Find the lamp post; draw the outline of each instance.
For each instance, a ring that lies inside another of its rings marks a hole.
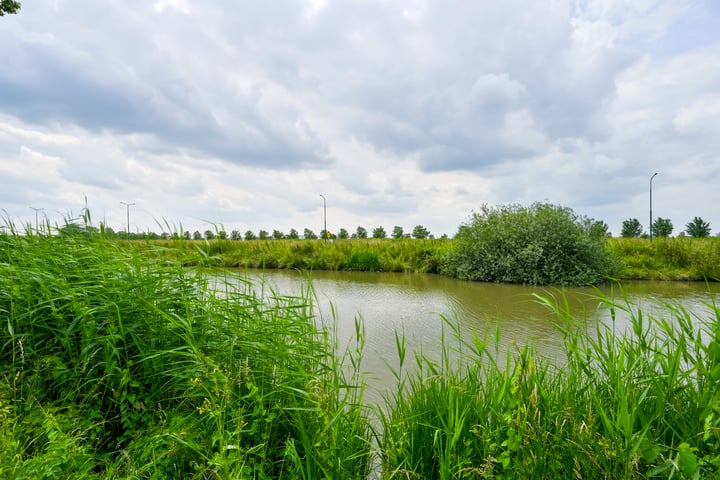
[[[39,230],[38,225],[38,212],[44,210],[44,208],[38,208],[30,206],[29,208],[35,211],[35,220],[36,234],[37,234]]]
[[[652,184],[654,177],[658,175],[657,171],[656,173],[655,173],[651,176],[650,181],[650,192],[649,190],[650,196],[649,198],[650,202],[650,217],[649,236],[651,242],[653,238],[653,228],[652,223],[653,225],[652,204]]]
[[[326,200],[325,195],[321,194],[319,195],[323,198],[323,202],[324,222],[324,232],[323,234],[324,240],[327,240],[328,234],[327,230],[326,209]]]
[[[130,218],[130,206],[136,205],[134,204],[136,203],[119,202],[127,207],[127,237],[128,243],[130,238],[129,236]]]

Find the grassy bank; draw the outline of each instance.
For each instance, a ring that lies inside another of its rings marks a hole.
[[[178,240],[152,243],[173,248],[190,255],[189,260],[198,259],[195,253],[200,252],[207,258],[214,257],[218,265],[229,267],[284,269],[404,272],[425,273],[434,273],[438,272],[441,259],[451,244],[451,240],[435,239],[392,239],[351,239],[330,241],[316,240],[262,240],[240,241],[224,240],[196,241]]]
[[[652,240],[635,238],[613,238],[608,240],[607,247],[609,251],[620,259],[624,267],[621,274],[622,279],[655,280],[667,280],[720,281],[720,238],[703,238],[677,237],[675,238],[656,238]]]
[[[454,240],[374,239],[370,240],[337,240],[333,242],[318,240],[271,240],[237,241],[225,240],[197,241],[177,240],[173,241],[135,242],[136,245],[164,246],[168,248],[165,254],[184,260],[188,264],[206,263],[229,267],[284,269],[368,271],[429,273],[439,273],[447,252],[454,248]],[[649,280],[720,281],[720,238],[697,239],[685,237],[672,238],[656,238],[651,243],[648,239],[632,238],[608,238],[605,247],[618,261],[621,266],[618,279]]]
[[[365,478],[368,470],[369,430],[359,403],[363,394],[338,366],[330,334],[315,324],[310,297],[259,296],[235,280],[225,285],[213,285],[199,272],[190,272],[179,263],[165,261],[167,251],[139,253],[98,237],[1,235],[0,240],[0,434],[0,478],[182,478],[213,479],[248,478]]]
[[[441,366],[423,357],[407,358],[403,337],[397,336],[397,386],[382,407],[363,404],[362,359],[362,324],[356,324],[357,346],[337,353],[332,333],[314,314],[312,293],[294,298],[272,293],[261,296],[239,277],[207,277],[200,268],[189,272],[184,263],[212,263],[210,252],[186,252],[183,258],[161,246],[126,247],[98,236],[39,237],[11,234],[0,238],[0,478],[155,478],[200,479],[251,478],[366,478],[377,463],[380,478],[584,478],[717,478],[720,474],[720,308],[710,305],[705,312],[689,312],[669,304],[661,316],[650,317],[630,305],[606,300],[613,309],[627,309],[633,320],[631,330],[622,336],[610,326],[586,325],[549,300],[538,299],[556,311],[564,335],[567,364],[559,369],[535,357],[531,348],[519,347],[500,360],[495,335],[461,338],[453,322],[446,322],[448,335],[440,339],[446,354]],[[419,365],[409,377],[405,372],[409,361]]]

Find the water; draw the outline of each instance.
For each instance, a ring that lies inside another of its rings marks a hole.
[[[338,272],[258,271],[250,270],[238,273],[247,275],[254,283],[284,295],[301,295],[311,280],[316,299],[316,314],[323,324],[336,330],[340,347],[352,346],[356,338],[356,319],[361,317],[364,327],[365,346],[362,367],[368,381],[370,398],[379,396],[396,382],[388,367],[399,368],[395,333],[404,334],[407,344],[406,366],[411,369],[415,362],[412,352],[419,352],[441,364],[441,337],[452,340],[453,336],[443,317],[450,320],[465,340],[500,333],[498,361],[502,362],[508,349],[517,349],[530,342],[540,355],[556,362],[562,362],[562,338],[558,331],[556,316],[532,295],[566,299],[575,317],[585,322],[585,328],[594,329],[596,317],[603,323],[614,322],[616,331],[621,332],[628,327],[628,316],[619,311],[613,322],[609,310],[597,296],[604,295],[627,300],[649,314],[667,315],[666,303],[678,304],[698,314],[707,311],[705,304],[720,292],[720,284],[681,282],[623,282],[621,296],[619,287],[587,288],[557,288],[466,282],[435,275],[415,274],[354,272]]]

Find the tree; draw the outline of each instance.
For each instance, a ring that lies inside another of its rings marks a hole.
[[[643,228],[640,222],[637,218],[631,218],[624,221],[622,225],[621,236],[625,238],[630,238],[641,237]]]
[[[21,5],[20,3],[14,0],[0,0],[0,16],[4,16],[6,14],[16,14],[19,9],[20,9]]]
[[[347,230],[344,228],[340,228],[339,232],[338,233],[338,238],[341,239],[347,239],[349,238],[349,234]]]
[[[226,232],[227,231],[221,230],[217,232],[217,234],[218,238],[223,240],[227,239],[228,236]]]
[[[358,226],[356,230],[356,235],[358,239],[364,239],[368,238],[368,234],[367,230],[363,227],[362,226]]]
[[[232,230],[230,235],[230,239],[236,241],[240,240],[243,238],[238,230]]]
[[[422,226],[423,225],[418,225],[413,228],[412,236],[417,239],[423,239],[427,238],[430,234],[429,230]]]
[[[397,225],[393,227],[392,236],[392,238],[396,239],[400,239],[404,237],[404,232],[403,227]]]
[[[386,238],[387,234],[385,230],[381,225],[373,230],[372,237],[378,239]]]
[[[200,240],[203,238],[201,233],[200,232],[196,230],[193,234],[193,240]]]
[[[701,217],[694,217],[693,221],[686,224],[686,232],[691,236],[697,238],[702,238],[710,236],[711,230],[709,223],[704,221]]]
[[[297,230],[293,228],[291,228],[287,236],[288,239],[299,239],[299,234]]]
[[[189,240],[191,239],[191,235],[189,231],[184,231],[183,233],[183,237],[185,240]]]
[[[279,240],[285,238],[285,235],[280,231],[276,229],[274,229],[272,233],[272,237],[277,240]]]
[[[210,230],[206,230],[204,233],[204,238],[207,240],[211,240],[215,238],[215,234],[214,232]]]
[[[310,229],[305,227],[303,235],[304,239],[316,239],[318,238],[316,234]]]
[[[484,205],[479,212],[473,213],[469,220],[458,229],[453,249],[442,259],[441,272],[461,279],[481,281],[531,284],[582,285],[594,284],[614,275],[619,268],[618,261],[607,251],[605,238],[592,229],[595,221],[577,215],[569,208],[542,203],[536,203],[528,207],[514,205],[494,207]]]
[[[652,225],[652,232],[655,237],[668,237],[672,234],[673,228],[672,222],[669,219],[658,217]]]
[[[255,240],[257,239],[257,237],[253,231],[249,230],[247,230],[244,235],[244,238],[246,241]]]
[[[269,234],[266,230],[262,229],[258,231],[258,239],[261,240],[265,240],[269,239],[270,235]]]

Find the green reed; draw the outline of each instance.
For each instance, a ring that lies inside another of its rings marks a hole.
[[[579,322],[562,303],[543,297],[538,299],[557,313],[565,341],[566,364],[555,367],[537,357],[529,346],[509,350],[504,363],[498,362],[500,347],[492,338],[463,339],[456,328],[452,339],[442,339],[446,348],[463,347],[462,366],[443,371],[433,367],[421,370],[388,399],[381,448],[384,472],[391,478],[639,478],[717,478],[720,474],[720,308],[710,304],[704,317],[668,304],[662,316],[649,316],[626,302],[603,298],[608,308],[629,316],[631,329],[627,332],[614,331],[612,325]]]
[[[0,336],[0,478],[366,478],[370,453],[369,430],[361,404],[363,391],[349,382],[338,362],[332,332],[316,322],[310,292],[300,298],[258,293],[239,278],[228,277],[219,283],[200,272],[187,270],[180,262],[168,261],[163,250],[139,252],[105,240],[102,235],[23,235],[14,232],[0,236],[0,315],[4,323]]]
[[[252,478],[524,478],[717,478],[720,474],[720,308],[710,303],[704,312],[692,312],[671,304],[653,316],[624,301],[621,295],[600,298],[615,320],[606,323],[578,318],[561,298],[537,297],[555,313],[565,346],[563,360],[555,365],[535,355],[531,346],[501,346],[499,331],[479,332],[468,339],[453,319],[444,319],[440,360],[409,352],[403,334],[395,335],[399,363],[389,366],[398,385],[381,406],[364,405],[362,365],[364,335],[362,320],[355,320],[355,344],[340,350],[335,330],[337,319],[318,316],[311,286],[298,296],[287,296],[248,282],[241,276],[186,266],[216,265],[218,252],[197,241],[170,245],[108,241],[101,231],[26,236],[9,224],[0,243],[0,478],[178,478],[189,479]]]

